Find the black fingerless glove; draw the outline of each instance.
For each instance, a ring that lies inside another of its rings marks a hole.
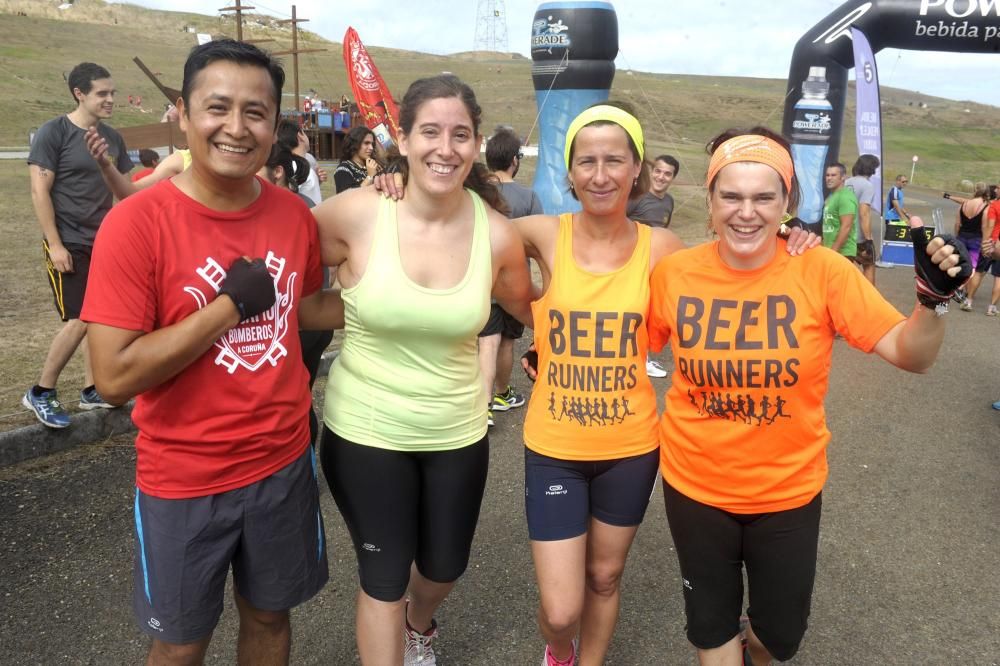
[[[928,243],[923,227],[910,228],[914,251],[914,262],[917,297],[919,302],[926,307],[933,309],[940,304],[946,303],[956,290],[968,280],[972,273],[971,262],[965,245],[949,234],[938,235],[947,245],[951,245],[959,256],[959,272],[953,277],[932,262],[926,251]]]
[[[536,350],[533,347],[524,353],[521,358],[525,360],[530,368],[537,374],[538,364],[538,355]],[[533,378],[532,381],[536,381]]]
[[[244,321],[261,313],[272,307],[276,300],[274,280],[268,271],[263,259],[257,258],[250,262],[243,258],[239,258],[234,261],[221,285],[219,293],[227,295],[234,303],[240,312],[240,320]]]

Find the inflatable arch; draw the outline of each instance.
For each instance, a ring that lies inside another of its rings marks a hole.
[[[782,131],[792,140],[801,197],[799,217],[814,228],[821,223],[823,200],[823,169],[827,163],[838,161],[847,89],[848,69],[855,65],[851,29],[857,29],[869,39],[873,53],[885,48],[896,48],[910,50],[979,53],[1000,53],[1000,0],[850,0],[831,13],[801,38],[796,45],[791,58]]]

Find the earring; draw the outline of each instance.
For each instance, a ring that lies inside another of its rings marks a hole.
[[[633,182],[633,187],[637,186],[638,180],[638,178],[635,178]]]

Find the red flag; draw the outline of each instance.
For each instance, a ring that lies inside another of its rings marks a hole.
[[[343,42],[343,55],[354,96],[365,125],[373,130],[384,146],[390,140],[395,143],[399,131],[398,122],[398,110],[386,84],[378,72],[367,51],[353,27],[348,27]]]

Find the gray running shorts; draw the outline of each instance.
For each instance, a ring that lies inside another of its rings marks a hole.
[[[134,573],[134,611],[141,630],[157,639],[174,644],[192,643],[210,636],[223,610],[226,578],[232,566],[235,588],[253,607],[274,612],[290,609],[314,596],[328,580],[323,524],[319,506],[314,450],[307,446],[302,455],[283,469],[251,485],[215,495],[186,499],[160,499],[136,490],[135,509],[136,535]]]

